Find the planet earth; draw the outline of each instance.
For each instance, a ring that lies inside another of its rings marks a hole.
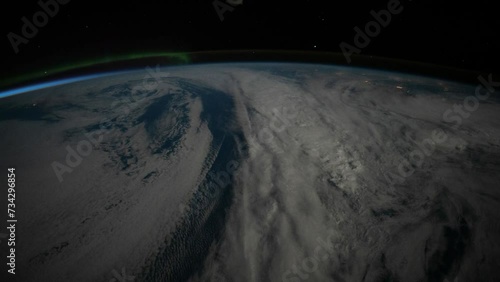
[[[15,94],[0,99],[1,169],[16,168],[16,222],[15,276],[2,270],[2,281],[424,281],[497,281],[500,277],[500,105],[496,81],[484,75],[473,85],[413,74],[344,66],[294,63],[225,63],[166,67],[156,66],[56,81],[17,90]],[[2,255],[10,252],[4,235],[1,245]]]

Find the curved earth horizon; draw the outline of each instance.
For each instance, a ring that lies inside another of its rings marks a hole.
[[[425,281],[496,281],[499,275],[500,197],[500,101],[496,83],[489,77],[479,77],[476,86],[415,75],[369,69],[311,64],[279,63],[225,63],[161,68],[149,67],[139,70],[74,78],[26,88],[0,100],[0,130],[7,133],[0,138],[2,168],[16,167],[16,241],[15,264],[17,281]],[[9,246],[1,244],[2,253],[9,253]]]

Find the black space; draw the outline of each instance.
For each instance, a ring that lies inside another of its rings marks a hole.
[[[59,12],[47,22],[28,43],[19,45],[19,51],[16,55],[7,36],[11,32],[22,36],[23,15],[31,21],[34,13],[41,9],[37,1],[9,2],[4,4],[2,11],[2,77],[6,78],[64,63],[116,54],[141,53],[151,51],[190,52],[194,51],[251,49],[260,50],[291,50],[341,52],[339,45],[342,41],[353,45],[354,27],[364,28],[371,19],[370,10],[387,9],[388,0],[363,2],[355,1],[265,1],[245,0],[231,12],[224,12],[224,21],[220,20],[213,6],[213,0],[167,1],[152,0],[103,2],[71,0],[66,5],[59,4]],[[361,50],[361,54],[422,62],[478,71],[498,73],[500,38],[499,34],[500,20],[496,6],[493,1],[482,0],[470,1],[441,1],[401,0],[402,12],[392,16],[391,22]]]

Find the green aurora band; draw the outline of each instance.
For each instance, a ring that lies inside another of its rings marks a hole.
[[[188,53],[176,52],[153,52],[149,53],[142,53],[114,55],[93,59],[89,59],[72,63],[68,63],[42,70],[3,79],[0,83],[0,88],[7,88],[12,85],[27,82],[45,77],[49,75],[53,75],[69,71],[102,64],[107,64],[131,60],[154,58],[165,58],[170,59],[181,64],[188,64],[191,62],[191,58]]]

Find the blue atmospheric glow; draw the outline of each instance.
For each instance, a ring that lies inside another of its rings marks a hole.
[[[37,84],[13,89],[1,92],[0,93],[0,99],[3,98],[14,95],[21,94],[37,90],[71,83],[96,78],[113,75],[121,73],[128,72],[129,71],[122,71],[118,72],[115,72],[95,74],[76,77],[47,82]]]

